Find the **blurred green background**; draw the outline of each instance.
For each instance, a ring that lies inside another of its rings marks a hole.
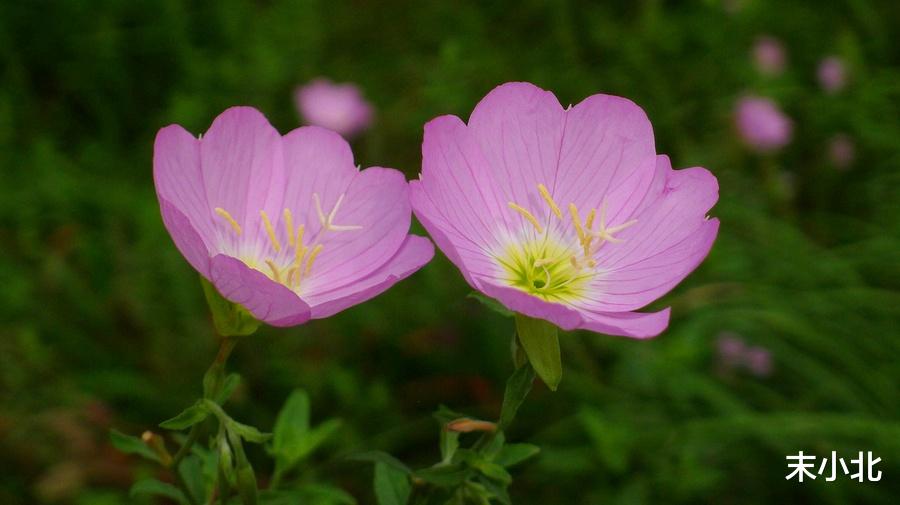
[[[580,332],[563,337],[564,379],[557,394],[536,386],[508,439],[538,443],[544,452],[514,472],[513,502],[528,504],[757,503],[893,503],[900,494],[900,105],[900,5],[892,1],[698,1],[453,3],[290,0],[193,2],[177,0],[34,1],[0,3],[0,469],[0,504],[150,504],[127,496],[130,483],[157,470],[108,446],[110,427],[138,435],[193,401],[216,345],[197,276],[178,253],[162,226],[151,176],[152,139],[159,127],[176,122],[199,134],[226,107],[242,103],[260,108],[283,133],[301,124],[290,97],[294,87],[320,75],[358,84],[377,110],[376,124],[352,144],[359,164],[396,167],[412,178],[419,172],[422,125],[437,114],[453,113],[465,118],[480,98],[499,83],[523,79],[554,91],[565,105],[597,92],[625,95],[644,107],[654,124],[658,151],[670,155],[676,167],[706,166],[719,177],[721,233],[709,258],[689,279],[656,305],[674,307],[671,328],[656,340],[641,342]],[[344,428],[303,469],[308,477],[341,486],[363,504],[373,502],[370,466],[341,459],[348,452],[382,448],[415,465],[437,460],[437,425],[429,414],[442,403],[474,415],[496,417],[509,362],[512,323],[467,297],[469,289],[453,266],[442,256],[386,294],[331,318],[286,330],[266,329],[240,343],[229,367],[246,378],[229,408],[236,418],[267,429],[290,390],[303,386],[312,396],[314,422],[340,416]],[[731,124],[734,101],[746,91],[774,98],[795,122],[794,141],[777,154],[758,157],[741,145]],[[786,456],[802,450],[820,457],[874,451],[884,476],[878,483],[786,481]],[[723,362],[716,349],[724,333],[771,352],[772,372],[761,376]],[[755,70],[750,54],[754,39],[764,33],[781,39],[789,58],[783,75],[766,77]],[[815,80],[818,61],[833,53],[848,63],[849,85],[836,95],[825,94]],[[828,140],[840,132],[852,138],[857,159],[841,171],[828,160]],[[258,446],[250,451],[264,482],[271,469]]]

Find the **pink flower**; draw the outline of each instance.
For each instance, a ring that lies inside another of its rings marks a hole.
[[[366,129],[371,123],[373,113],[371,105],[364,99],[358,87],[352,84],[336,84],[324,78],[320,78],[312,81],[306,85],[295,89],[295,102],[299,113],[307,123],[327,128],[339,133],[346,137],[351,137]]]
[[[757,38],[753,47],[753,57],[756,68],[761,73],[767,75],[778,75],[782,73],[786,65],[786,55],[782,43],[777,39],[771,36],[764,35]]]
[[[744,359],[746,368],[754,375],[761,377],[765,377],[771,375],[773,368],[771,352],[764,348],[755,346],[746,349]]]
[[[746,145],[756,151],[764,153],[778,150],[791,141],[793,126],[792,122],[771,99],[752,96],[746,96],[737,101],[735,116],[736,125],[741,138]]]
[[[668,158],[656,154],[651,124],[643,111],[631,101],[610,95],[593,95],[570,109],[563,109],[553,94],[527,83],[508,83],[494,89],[476,106],[467,125],[455,116],[439,116],[425,125],[421,179],[411,182],[411,199],[415,213],[436,242],[473,288],[495,298],[510,310],[549,321],[566,330],[581,328],[604,333],[642,338],[658,335],[668,324],[669,308],[653,313],[634,312],[663,295],[690,273],[708,255],[720,222],[705,215],[719,197],[716,178],[702,167],[673,171]]]
[[[154,145],[154,178],[164,224],[187,261],[229,300],[245,307],[253,316],[276,327],[300,324],[311,318],[323,318],[373,297],[420,268],[432,257],[433,247],[426,238],[408,235],[411,211],[408,196],[408,185],[400,171],[377,167],[357,171],[349,145],[339,135],[319,127],[301,127],[282,137],[258,110],[247,107],[233,107],[220,114],[200,140],[176,124],[160,129]]]
[[[819,65],[817,73],[819,83],[823,89],[829,94],[833,94],[843,89],[846,83],[846,69],[843,60],[835,56],[830,56],[822,60]]]
[[[845,134],[837,134],[829,140],[828,153],[830,160],[835,167],[839,169],[847,169],[853,162],[855,158],[855,145],[852,139]]]

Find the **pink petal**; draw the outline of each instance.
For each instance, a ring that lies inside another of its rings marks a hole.
[[[477,166],[472,169],[492,172],[504,197],[503,206],[510,200],[525,207],[530,202],[539,203],[539,198],[535,199],[536,185],[541,183],[552,189],[556,181],[565,127],[565,112],[553,93],[524,82],[514,82],[498,86],[482,99],[472,112],[468,125],[469,129],[480,145],[488,166]]]
[[[466,280],[473,288],[480,289],[480,285],[472,274],[475,272],[491,276],[496,267],[483,248],[475,243],[455,226],[446,220],[437,209],[419,180],[409,182],[410,190],[410,200],[418,219],[441,250],[459,269]]]
[[[351,181],[341,205],[335,217],[335,224],[349,226],[362,226],[357,230],[324,232],[321,241],[323,248],[301,293],[312,295],[322,291],[344,286],[370,274],[394,256],[406,238],[410,226],[411,214],[408,192],[408,185],[402,173],[396,170],[378,167],[372,167],[358,173]],[[330,210],[334,202],[323,200],[323,207]]]
[[[622,243],[605,243],[598,253],[597,261],[603,273],[591,285],[595,297],[581,305],[586,309],[601,312],[629,311],[642,307],[666,293],[691,272],[707,255],[717,234],[719,223],[717,219],[707,219],[706,214],[718,198],[718,185],[714,176],[702,167],[673,171],[666,157],[659,157],[653,192],[642,204],[642,210],[633,216],[638,222],[619,233]]]
[[[286,287],[269,279],[266,275],[248,266],[236,258],[220,254],[211,259],[210,279],[220,293],[227,299],[242,306],[252,313],[254,317],[273,326],[280,327],[294,326],[306,322],[310,317],[310,307],[294,293]]]
[[[394,256],[370,275],[339,288],[314,294],[305,298],[312,308],[312,318],[317,319],[328,317],[345,309],[368,300],[385,291],[396,283],[412,274],[428,262],[433,257],[434,247],[427,238],[409,235]]]
[[[656,155],[652,127],[644,111],[631,101],[617,96],[599,94],[588,97],[566,113],[566,125],[558,171],[559,175],[555,188],[548,188],[561,207],[573,202],[584,217],[593,208],[600,210],[605,198],[607,205],[608,225],[621,224],[633,209],[630,204],[640,200],[654,174]]]
[[[267,245],[268,241],[259,212],[264,209],[270,217],[278,216],[282,210],[283,188],[285,184],[284,164],[281,136],[258,110],[248,107],[231,107],[218,116],[200,142],[202,177],[205,183],[209,210],[219,207],[227,211],[243,228],[244,239],[242,243],[247,243],[246,237],[256,238],[259,243]],[[233,241],[236,237],[228,224],[223,220],[218,222],[219,235],[222,240]]]
[[[155,138],[153,163],[155,187],[159,201],[165,200],[182,214],[201,237],[204,243],[208,246],[214,243],[216,235],[210,209],[207,200],[205,186],[200,168],[200,145],[198,139],[178,125],[170,125],[160,130]]]
[[[579,328],[609,335],[622,336],[641,339],[656,337],[667,328],[670,316],[670,308],[666,308],[660,311],[649,313],[628,312],[608,313],[584,312],[582,314],[584,321]]]
[[[660,312],[650,313],[622,312],[618,313],[604,313],[579,310],[566,305],[546,301],[526,293],[518,289],[496,284],[488,280],[481,282],[483,292],[499,301],[510,310],[532,317],[547,320],[564,330],[583,329],[611,335],[639,338],[648,338],[656,336],[667,327],[670,309],[666,308]]]
[[[328,213],[341,194],[345,193],[351,182],[359,174],[348,142],[335,132],[316,126],[308,126],[295,129],[283,137],[284,155],[287,180],[283,198],[283,206],[291,210],[295,226],[304,225],[306,229],[304,242],[308,244],[319,231],[321,227],[314,201],[313,193],[319,194],[324,213]],[[282,215],[280,211],[272,220],[278,222],[277,228],[280,241],[286,243],[285,229],[281,221]]]
[[[189,219],[175,206],[164,199],[159,198],[163,222],[178,249],[189,263],[195,269],[205,277],[209,279],[209,264],[210,260],[209,249]]]

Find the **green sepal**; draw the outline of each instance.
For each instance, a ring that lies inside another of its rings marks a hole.
[[[258,501],[258,493],[256,477],[254,471],[247,458],[243,448],[241,438],[235,431],[226,428],[229,443],[234,452],[235,460],[236,487],[243,503],[246,505],[256,505]]]
[[[546,321],[525,316],[521,314],[517,314],[515,319],[518,338],[535,372],[550,389],[555,391],[560,383],[562,373],[562,369],[558,336],[558,330],[556,326]]]
[[[248,310],[238,304],[233,303],[225,299],[209,281],[201,276],[201,282],[207,302],[212,314],[212,318],[217,332],[220,336],[225,337],[246,336],[254,333],[261,324]]]

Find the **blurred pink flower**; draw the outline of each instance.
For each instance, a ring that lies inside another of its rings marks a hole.
[[[775,151],[787,145],[791,141],[793,126],[792,121],[783,113],[773,101],[767,98],[752,96],[744,96],[737,101],[735,112],[735,121],[738,132],[743,142],[753,150],[763,153]]]
[[[474,109],[467,124],[455,116],[441,116],[425,124],[422,171],[419,180],[410,182],[412,206],[419,220],[472,287],[497,300],[512,311],[549,321],[566,330],[580,328],[607,334],[644,338],[656,336],[668,326],[670,308],[654,313],[635,312],[668,292],[698,266],[708,253],[717,234],[719,221],[706,215],[718,198],[718,181],[708,170],[698,167],[674,171],[667,156],[656,154],[652,127],[644,111],[628,99],[598,93],[565,110],[553,94],[528,83],[507,83],[492,90]]]
[[[258,319],[275,326],[292,326],[313,318],[323,318],[374,297],[429,262],[434,248],[427,239],[408,234],[411,217],[407,183],[402,173],[392,169],[375,167],[358,172],[348,143],[334,132],[315,126],[299,128],[282,137],[258,110],[248,107],[233,107],[220,114],[200,140],[176,124],[160,129],[154,145],[154,180],[165,226],[187,261],[227,299],[244,307]]]
[[[371,105],[366,101],[358,87],[349,83],[337,84],[323,78],[319,78],[295,90],[295,101],[299,114],[309,124],[323,127],[334,131],[346,137],[352,137],[369,127],[372,120],[373,112]]]
[[[832,94],[836,93],[845,87],[846,83],[846,68],[843,60],[835,56],[830,56],[825,58],[820,62],[817,73],[819,83],[825,92]]]
[[[717,339],[717,348],[718,356],[722,364],[730,369],[738,366],[743,362],[743,358],[746,348],[742,339],[736,334],[732,332],[722,332]]]
[[[764,348],[755,346],[746,349],[744,356],[744,366],[754,375],[761,377],[765,377],[771,375],[773,368],[771,352]]]
[[[726,330],[719,335],[716,342],[718,363],[721,371],[731,371],[743,369],[759,377],[769,376],[773,369],[773,362],[771,352],[760,346],[748,346],[738,334]]]
[[[845,134],[838,134],[830,139],[828,147],[828,153],[830,160],[835,167],[839,169],[847,169],[853,162],[855,158],[855,144],[851,138]]]
[[[752,53],[754,62],[756,67],[759,72],[765,75],[779,75],[784,71],[786,64],[786,57],[784,48],[781,42],[774,37],[767,35],[762,35],[755,40]]]

